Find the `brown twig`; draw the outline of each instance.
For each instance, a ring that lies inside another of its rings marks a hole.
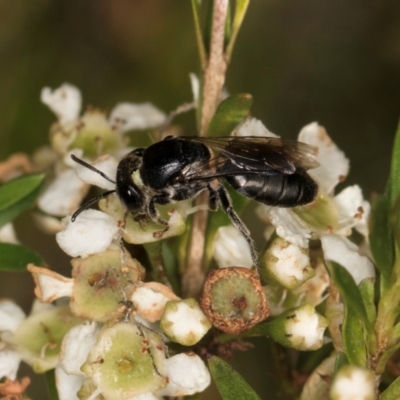
[[[203,71],[204,81],[202,97],[202,103],[200,129],[200,136],[206,136],[209,125],[218,105],[220,99],[220,95],[224,84],[227,65],[224,54],[224,42],[225,24],[228,7],[228,0],[214,0],[212,28],[210,46],[210,52],[205,70]],[[194,214],[186,268],[182,281],[182,290],[185,297],[198,297],[205,279],[205,272],[202,267],[205,241],[205,233],[207,225],[208,210],[202,210]],[[196,198],[195,206],[203,204],[207,201],[207,195],[205,192]]]

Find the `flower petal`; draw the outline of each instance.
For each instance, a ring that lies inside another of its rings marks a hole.
[[[365,236],[368,236],[369,232],[368,224],[370,209],[370,203],[364,200],[361,189],[357,184],[346,188],[333,198],[339,210],[339,224],[344,226],[345,231],[343,234],[350,234],[350,228],[354,227],[358,231]]]
[[[80,90],[77,87],[67,83],[64,83],[63,85],[53,91],[48,87],[43,88],[41,92],[41,101],[49,107],[55,114],[62,125],[77,120],[81,109],[82,99]]]
[[[314,169],[308,171],[309,175],[316,181],[323,190],[329,194],[331,194],[338,183],[343,181],[348,174],[349,170],[349,161],[345,156],[345,155],[333,142],[323,127],[314,122],[304,127],[299,134],[298,140],[305,143],[319,147],[319,153],[317,159],[321,165]]]
[[[109,122],[111,126],[123,132],[138,129],[148,129],[157,127],[164,123],[166,119],[166,114],[150,103],[142,103],[138,104],[130,103],[120,103],[110,112]]]
[[[7,331],[11,332],[15,332],[19,325],[23,322],[26,317],[25,313],[23,311],[17,304],[10,300],[0,300],[0,332]]]
[[[82,324],[81,324],[74,327],[65,335],[62,343],[60,355],[60,366],[65,372],[69,374],[85,376],[85,375],[80,368],[86,360],[91,349],[95,343],[100,329],[95,322],[87,322]]]
[[[275,226],[277,235],[291,243],[304,248],[308,247],[308,242],[312,235],[312,232],[307,224],[290,209],[285,208],[271,207],[264,205],[260,205],[257,210],[258,215],[264,220],[267,215],[273,227]]]
[[[74,170],[68,169],[59,174],[57,178],[53,181],[41,195],[38,200],[38,205],[40,209],[50,215],[62,217],[72,213],[76,210],[89,189],[89,185],[88,185],[78,178]]]
[[[247,241],[239,231],[233,226],[231,225],[218,228],[213,245],[213,255],[219,267],[224,268],[232,266],[241,266],[251,268],[253,263]]]
[[[180,300],[180,298],[174,294],[170,288],[158,282],[147,282],[149,283],[138,284],[138,286],[130,298],[137,312],[148,321],[153,322],[160,320],[164,312],[165,306],[166,303],[171,300]]]
[[[66,278],[61,275],[54,272],[46,268],[38,267],[34,266],[33,264],[29,264],[27,268],[32,274],[36,285],[35,290],[35,294],[37,298],[41,301],[46,303],[50,303],[59,298],[67,296],[71,298],[74,283],[73,279]]]
[[[21,357],[17,351],[7,350],[0,350],[0,379],[6,377],[11,380],[15,380],[17,375],[18,370],[21,359]]]
[[[7,243],[18,244],[20,243],[17,238],[16,235],[13,224],[12,223],[8,223],[6,224],[0,228],[0,242]]]
[[[235,136],[249,136],[270,137],[279,137],[267,129],[261,121],[255,118],[249,117],[251,118],[247,118],[240,124],[235,133]]]
[[[56,238],[57,242],[64,252],[73,257],[86,257],[91,254],[101,253],[109,247],[112,241],[117,235],[119,228],[116,220],[101,211],[89,209],[81,213],[73,223],[69,216],[63,219],[65,227],[61,232],[57,233]]]
[[[169,380],[167,387],[158,391],[157,394],[163,396],[182,396],[191,395],[195,393],[204,391],[209,386],[211,379],[209,372],[204,363],[199,357],[193,353],[180,353],[164,361],[165,370]]]
[[[57,366],[55,370],[56,382],[59,400],[79,400],[79,397],[77,395],[78,390],[81,388],[84,378],[81,376],[67,374],[60,366]]]
[[[324,253],[325,260],[335,262],[347,269],[354,279],[357,285],[365,278],[375,278],[375,271],[372,263],[366,256],[361,256],[358,252],[358,247],[348,239],[337,235],[323,235],[321,238],[321,242]]]
[[[73,167],[75,170],[78,177],[84,182],[88,184],[97,186],[106,190],[112,190],[116,188],[116,184],[109,181],[99,174],[80,164],[74,163]],[[118,165],[118,161],[113,157],[108,155],[100,156],[94,163],[88,163],[114,181]]]

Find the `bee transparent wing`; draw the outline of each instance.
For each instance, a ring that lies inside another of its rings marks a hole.
[[[202,143],[207,146],[212,150],[212,154],[211,159],[203,162],[198,165],[194,165],[189,170],[185,172],[185,177],[188,181],[193,180],[205,180],[228,175],[237,175],[253,173],[275,174],[279,173],[284,174],[294,174],[298,169],[306,170],[318,167],[319,163],[315,160],[319,148],[310,145],[292,140],[270,137],[181,137],[181,139]]]

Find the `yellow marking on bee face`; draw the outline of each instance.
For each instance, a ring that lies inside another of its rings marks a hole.
[[[143,186],[143,182],[141,176],[140,177],[140,172],[141,171],[137,170],[132,174],[132,179],[134,184],[138,186]]]

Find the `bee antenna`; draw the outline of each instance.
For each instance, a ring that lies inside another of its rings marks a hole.
[[[116,192],[116,190],[112,190],[105,192],[101,195],[94,198],[90,200],[85,203],[72,215],[71,220],[73,222],[74,222],[79,214],[84,211],[88,209],[94,204],[98,202],[100,200],[106,197],[111,194]]]
[[[116,184],[116,182],[110,178],[105,174],[104,173],[93,166],[87,163],[81,159],[77,157],[73,154],[71,154],[71,156],[72,160],[73,160],[79,164],[89,169],[94,172],[95,172],[110,182],[114,184]]]

